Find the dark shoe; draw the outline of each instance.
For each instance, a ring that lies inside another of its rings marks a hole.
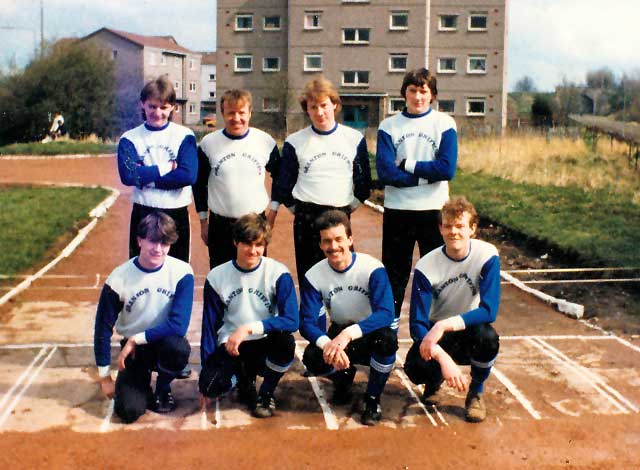
[[[372,426],[376,425],[382,419],[381,407],[379,403],[379,398],[376,398],[366,395],[365,394],[364,401],[365,408],[361,416],[361,422],[363,425]]]
[[[176,379],[187,379],[191,377],[192,368],[188,365],[186,365],[183,369],[176,377]]]
[[[422,403],[426,405],[434,405],[438,402],[435,396],[441,387],[442,381],[438,382],[440,383],[434,384],[425,384],[423,393],[421,397]]]
[[[351,400],[351,388],[356,372],[356,368],[352,366],[348,368],[348,369],[336,372],[330,377],[334,384],[334,389],[331,401],[333,404],[338,406],[346,404]]]
[[[256,407],[253,411],[253,416],[260,418],[268,418],[273,416],[275,412],[276,405],[275,400],[272,395],[268,394],[258,396],[257,401]]]
[[[472,422],[476,423],[484,421],[486,418],[486,408],[484,402],[482,398],[482,394],[473,394],[469,392],[466,398],[465,403],[465,418],[468,422]]]
[[[163,414],[172,412],[178,407],[173,396],[170,389],[169,391],[160,392],[155,394],[155,402],[152,410],[157,413]]]
[[[239,402],[245,404],[249,409],[253,410],[256,405],[258,397],[256,389],[256,384],[255,379],[246,381],[247,380],[238,381],[237,387],[238,391],[237,398]]]

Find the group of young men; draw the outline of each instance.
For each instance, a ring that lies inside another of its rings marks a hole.
[[[144,124],[123,134],[118,147],[118,165],[122,183],[133,187],[129,261],[112,271],[102,291],[95,322],[95,352],[103,393],[115,400],[115,412],[125,423],[134,421],[149,409],[165,414],[177,407],[169,384],[183,374],[191,351],[186,336],[193,298],[194,278],[189,262],[190,250],[188,209],[192,192],[201,225],[201,238],[208,247],[211,267],[204,284],[199,387],[201,407],[237,388],[237,396],[259,419],[273,416],[276,406],[274,391],[294,359],[296,330],[309,342],[301,359],[309,375],[328,377],[334,384],[332,404],[349,403],[357,364],[369,366],[369,379],[363,399],[362,424],[375,425],[382,417],[380,398],[396,361],[398,325],[416,241],[422,257],[414,269],[409,320],[413,345],[406,356],[405,371],[414,384],[424,384],[423,402],[432,401],[443,381],[460,392],[466,391],[465,416],[468,421],[484,421],[483,387],[499,350],[499,338],[491,324],[496,319],[500,294],[498,251],[492,245],[473,239],[479,221],[474,206],[463,197],[449,198],[448,181],[454,176],[457,157],[456,125],[451,117],[430,108],[437,94],[436,79],[424,68],[406,73],[401,90],[407,108],[382,122],[378,132],[376,164],[380,181],[385,184],[385,210],[383,220],[382,262],[355,249],[349,215],[370,196],[371,182],[367,144],[361,133],[336,122],[341,100],[333,84],[320,76],[308,82],[299,101],[312,124],[286,138],[281,154],[272,136],[249,125],[252,109],[250,92],[230,89],[220,98],[224,128],[205,136],[197,147],[193,132],[169,120],[177,99],[171,83],[163,77],[146,84],[141,94]],[[279,207],[283,204],[294,213],[293,233],[300,305],[291,272],[285,265],[265,255]],[[114,330],[123,336],[115,383],[110,375],[110,340]],[[471,383],[459,368],[460,364],[471,364]],[[272,174],[271,197],[265,187],[265,172]],[[151,373],[157,372],[155,392],[151,390]]]

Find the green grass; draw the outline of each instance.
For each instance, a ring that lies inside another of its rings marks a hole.
[[[93,142],[67,141],[55,141],[57,142],[43,143],[38,142],[28,143],[18,143],[0,147],[0,156],[13,155],[30,155],[41,156],[64,155],[87,154],[108,154],[115,153],[117,148],[116,144],[109,144]]]
[[[577,256],[585,263],[611,266],[640,267],[640,207],[634,204],[624,195],[601,190],[586,191],[575,186],[561,187],[516,183],[497,177],[459,171],[451,184],[451,194],[464,194],[475,204],[481,216],[521,234],[560,249],[566,253]]]
[[[70,240],[75,233],[90,220],[89,211],[109,194],[107,190],[100,188],[49,188],[0,186],[0,238],[2,245],[0,252],[0,274],[16,274],[41,264],[55,256],[48,252],[54,245]]]

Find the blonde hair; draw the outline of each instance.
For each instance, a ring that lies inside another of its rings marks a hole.
[[[299,102],[304,113],[307,112],[307,105],[308,101],[320,101],[328,97],[334,105],[336,105],[335,113],[339,113],[341,109],[341,100],[338,92],[333,83],[322,76],[320,76],[306,83],[302,93],[299,98]]]

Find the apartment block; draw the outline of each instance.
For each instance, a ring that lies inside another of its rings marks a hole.
[[[230,88],[248,88],[254,95],[254,119],[266,126],[275,121],[275,114],[285,115],[287,133],[309,124],[296,100],[305,83],[318,74],[322,74],[338,87],[343,104],[340,121],[369,133],[374,132],[381,120],[402,110],[404,102],[399,93],[405,71],[426,66],[438,77],[439,102],[434,106],[453,115],[460,126],[498,131],[506,124],[506,38],[507,0],[421,0],[389,1],[379,0],[218,0],[217,9],[218,96]]]
[[[201,62],[201,74],[200,78],[201,88],[201,105],[200,114],[202,118],[207,114],[216,112],[217,82],[216,52],[201,52],[202,57]]]

